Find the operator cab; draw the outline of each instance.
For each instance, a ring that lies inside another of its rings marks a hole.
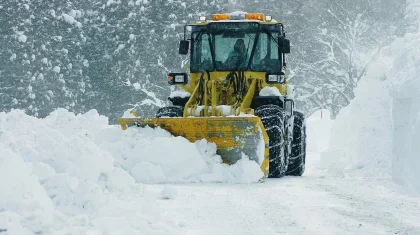
[[[263,14],[249,14],[245,13],[236,17],[236,18],[226,14],[212,14],[212,21],[206,21],[204,17],[200,17],[200,21],[192,25],[186,25],[189,29],[191,34],[189,39],[185,41],[186,33],[184,35],[184,39],[180,44],[180,54],[187,54],[189,50],[189,44],[191,41],[190,58],[190,70],[193,74],[194,72],[231,71],[249,71],[275,73],[281,73],[285,64],[285,53],[290,53],[290,44],[289,40],[285,38],[285,34],[283,24],[271,20],[271,16],[266,16],[265,19]]]

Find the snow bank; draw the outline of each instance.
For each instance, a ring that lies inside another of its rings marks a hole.
[[[259,93],[260,96],[278,96],[282,98],[283,98],[283,97],[280,92],[278,88],[273,86],[274,87],[268,86],[264,87]]]
[[[145,193],[144,183],[149,182],[157,183],[180,182],[220,182],[243,183],[257,182],[262,175],[258,165],[245,157],[236,164],[229,166],[222,164],[220,156],[216,155],[216,146],[203,140],[193,144],[180,137],[174,137],[162,129],[134,128],[123,132],[119,126],[109,126],[107,118],[93,110],[82,115],[76,115],[63,109],[58,109],[43,119],[32,117],[19,110],[13,110],[8,113],[0,113],[0,184],[2,188],[0,195],[0,229],[8,229],[4,234],[84,234],[88,232],[103,234],[110,232],[152,234],[176,234],[177,228],[171,218],[162,218],[153,205],[155,200],[160,200],[159,196],[151,197]],[[171,187],[165,196],[174,199],[176,193]]]
[[[371,65],[368,71],[367,76],[360,80],[358,86],[355,90],[355,97],[347,107],[343,108],[337,116],[332,126],[329,148],[321,154],[320,167],[334,173],[341,174],[345,173],[349,174],[356,170],[365,169],[365,171],[358,171],[373,177],[386,177],[389,175],[390,163],[392,156],[392,137],[390,109],[390,104],[391,100],[388,90],[388,83],[384,79],[386,68],[387,60],[379,60]]]
[[[27,234],[31,231],[35,232],[42,231],[42,228],[52,224],[54,211],[52,202],[44,189],[40,184],[38,178],[32,174],[32,168],[31,164],[25,163],[20,157],[9,150],[2,144],[0,144],[0,182],[2,194],[0,192],[0,228],[6,228],[10,234]],[[24,224],[29,230],[23,228],[20,224]]]
[[[420,34],[410,34],[396,40],[388,47],[384,48],[378,59],[369,67],[367,76],[360,81],[355,92],[356,97],[349,106],[341,110],[333,125],[329,149],[321,154],[321,167],[340,174],[358,171],[373,177],[378,177],[388,179],[392,177],[394,181],[414,190],[420,191],[420,137],[420,55],[419,50],[420,38]]]
[[[391,72],[393,78],[393,87],[391,90],[392,101],[393,147],[394,158],[393,159],[393,177],[395,181],[409,188],[415,189],[420,192],[420,126],[420,55],[418,46],[420,42],[420,33],[416,34],[409,34],[391,44],[391,52],[396,55]]]

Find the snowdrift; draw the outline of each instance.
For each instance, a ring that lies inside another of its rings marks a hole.
[[[214,182],[245,183],[257,182],[263,175],[257,163],[249,160],[245,157],[230,167],[222,163],[220,156],[216,155],[216,146],[203,140],[193,144],[180,137],[174,137],[162,129],[138,128],[122,131],[119,126],[108,126],[108,118],[101,116],[94,110],[84,114],[76,115],[60,108],[44,119],[40,119],[26,115],[23,111],[15,110],[8,113],[0,113],[0,183],[2,190],[0,197],[0,229],[7,228],[7,234],[65,234],[60,232],[75,234],[84,234],[89,231],[96,232],[117,231],[127,234],[153,234],[157,231],[172,231],[167,234],[174,234],[172,227],[177,227],[176,222],[170,220],[162,222],[159,214],[153,206],[153,200],[144,191],[144,183]],[[170,198],[177,194],[173,189],[166,187],[162,193],[162,198]],[[138,208],[145,208],[138,213]]]
[[[108,117],[101,116],[94,110],[82,115],[76,115],[63,109],[59,109],[43,119],[39,119],[29,116],[18,110],[7,113],[0,113],[0,125],[2,150],[14,153],[25,162],[42,165],[43,169],[39,170],[43,174],[41,178],[51,176],[45,172],[65,173],[80,180],[99,181],[110,187],[122,187],[120,182],[113,184],[113,177],[122,178],[124,182],[153,183],[159,183],[178,182],[182,183],[195,182],[224,182],[243,183],[256,182],[262,175],[257,164],[249,160],[246,156],[236,164],[229,166],[222,164],[222,160],[216,153],[216,146],[204,140],[192,143],[182,137],[175,137],[161,128],[130,128],[124,132],[118,125],[108,125]],[[7,159],[9,154],[1,154]]]
[[[420,55],[419,50],[420,34],[410,34],[393,42],[389,47],[385,48],[375,62],[371,64],[367,72],[367,76],[360,81],[355,91],[356,98],[346,108],[342,109],[333,124],[329,149],[321,154],[321,167],[339,175],[346,174],[361,173],[370,177],[388,180],[392,179],[408,188],[420,191],[420,136]]]
[[[369,170],[361,171],[371,177],[377,177],[379,173],[381,177],[385,177],[389,175],[390,163],[392,156],[392,135],[390,126],[392,121],[390,115],[390,99],[386,82],[382,81],[380,76],[374,76],[371,74],[367,77],[362,79],[355,91],[356,98],[346,107],[342,109],[334,122],[332,126],[329,148],[321,154],[321,160],[320,164],[321,168],[326,169],[333,173],[341,174],[345,173],[349,174],[354,170],[365,169]]]
[[[409,34],[404,37],[397,40],[391,45],[391,50],[393,54],[397,55],[390,73],[393,79],[393,86],[390,93],[392,98],[392,111],[393,141],[392,149],[394,154],[392,172],[393,177],[395,181],[407,187],[420,192],[420,98],[420,53],[419,49],[420,39],[420,33],[416,34]]]

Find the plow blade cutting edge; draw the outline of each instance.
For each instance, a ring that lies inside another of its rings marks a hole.
[[[261,167],[262,171],[266,177],[268,174],[269,159],[268,136],[259,117],[194,117],[188,118],[180,117],[172,118],[120,118],[118,121],[122,128],[124,130],[131,126],[143,127],[148,126],[154,128],[159,127],[169,132],[174,136],[181,136],[193,143],[198,140],[205,139],[209,142],[214,142],[217,146],[217,154],[220,155],[223,161],[228,164],[233,164],[242,158],[242,153],[246,154],[250,159],[256,161]]]

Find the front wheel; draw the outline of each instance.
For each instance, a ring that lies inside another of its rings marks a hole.
[[[255,115],[260,117],[263,125],[266,131],[269,138],[269,171],[268,178],[279,178],[284,176],[287,170],[288,162],[285,153],[285,138],[284,119],[285,115],[283,109],[276,105],[263,105],[255,109]]]

